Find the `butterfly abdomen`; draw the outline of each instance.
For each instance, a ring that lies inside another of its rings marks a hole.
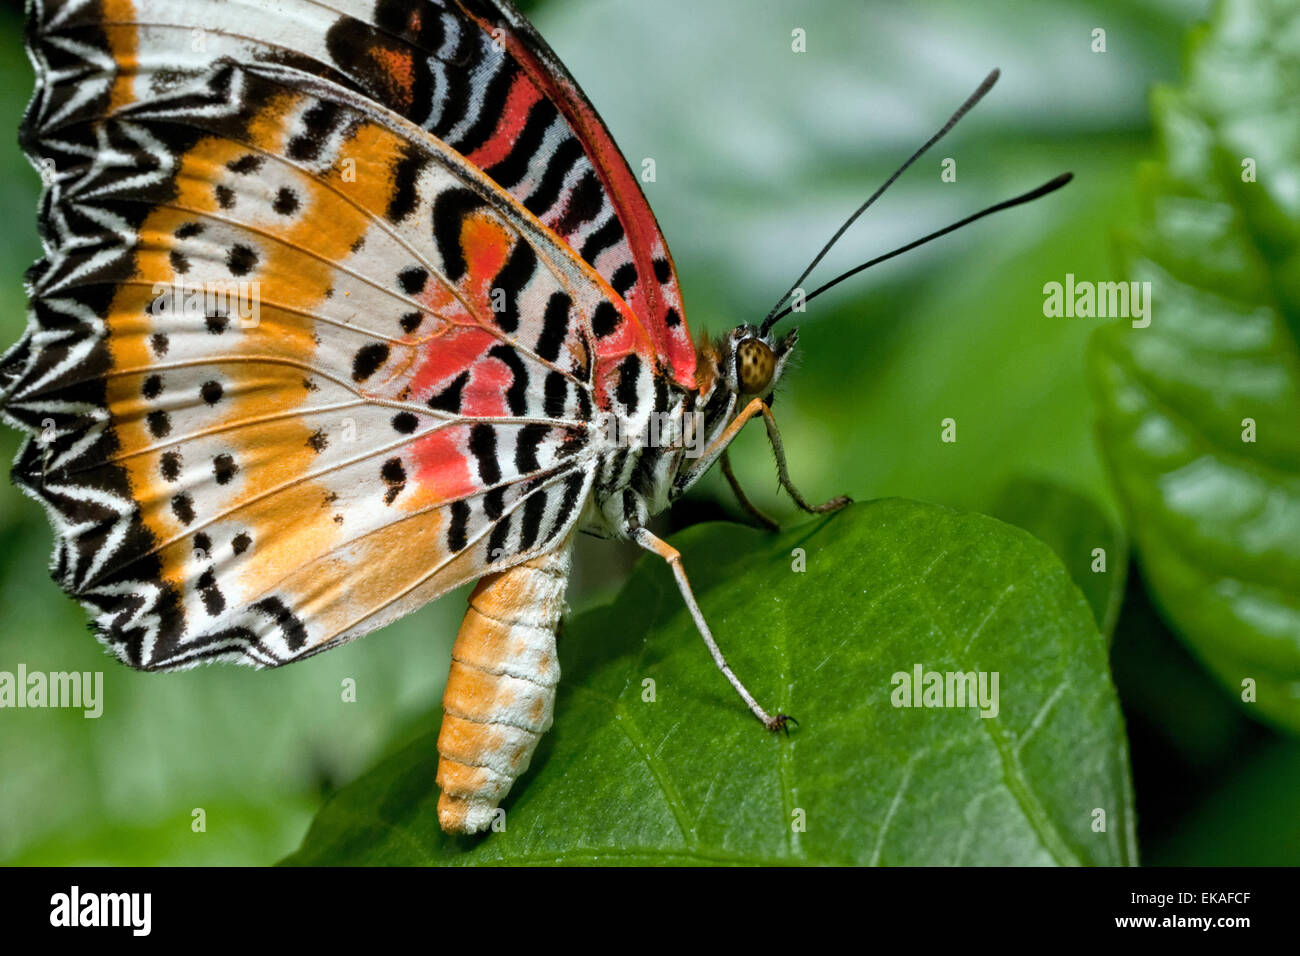
[[[444,716],[438,743],[439,819],[444,831],[468,833],[484,830],[492,823],[497,805],[528,766],[538,741],[551,725],[559,673],[555,635],[561,618],[570,566],[571,548],[567,545],[503,572],[484,577],[471,595],[469,607],[453,647],[451,669],[443,699]]]

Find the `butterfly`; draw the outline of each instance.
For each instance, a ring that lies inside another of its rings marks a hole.
[[[219,660],[273,668],[362,637],[464,583],[479,580],[454,645],[438,745],[439,822],[450,833],[484,830],[551,723],[559,673],[556,644],[576,532],[630,541],[666,560],[715,664],[766,728],[783,729],[790,717],[763,708],[729,668],[706,623],[677,552],[646,526],[718,461],[745,508],[766,524],[735,481],[726,447],[749,419],[764,419],[784,488],[805,512],[835,511],[847,497],[813,506],[792,485],[770,400],[797,342],[773,326],[793,311],[798,282],[763,321],[692,342],[669,249],[636,179],[587,97],[528,21],[503,0],[32,0],[27,41],[37,80],[20,139],[45,183],[37,217],[45,255],[28,271],[29,327],[0,363],[0,402],[7,422],[29,432],[12,479],[45,506],[54,531],[53,578],[89,610],[100,642],[131,667],[167,671]],[[1049,192],[1059,181],[956,224]],[[992,85],[993,74],[935,139]]]

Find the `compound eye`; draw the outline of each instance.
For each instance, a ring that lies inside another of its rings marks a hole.
[[[736,350],[737,374],[742,393],[748,395],[757,395],[766,391],[770,385],[775,371],[776,359],[774,351],[757,338],[748,338],[740,342]]]

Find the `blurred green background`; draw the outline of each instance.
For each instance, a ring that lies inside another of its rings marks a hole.
[[[1148,98],[1153,83],[1180,81],[1186,29],[1210,11],[1205,0],[914,2],[731,0],[547,0],[523,5],[598,107],[633,166],[654,157],[658,180],[645,187],[678,263],[691,327],[715,332],[760,317],[849,211],[949,114],[993,65],[1004,75],[988,99],[847,235],[819,272],[820,279],[1069,168],[1077,178],[1065,191],[886,264],[811,306],[801,322],[800,354],[776,405],[795,479],[814,501],[847,492],[860,499],[897,495],[990,512],[1006,482],[1026,475],[1064,485],[1117,523],[1122,517],[1094,438],[1096,408],[1085,378],[1085,346],[1100,320],[1043,318],[1042,283],[1065,275],[1118,279],[1115,234],[1139,217],[1136,168],[1156,152]],[[295,848],[326,794],[431,726],[465,595],[451,595],[366,640],[272,673],[220,667],[167,675],[138,674],[110,660],[88,634],[83,613],[47,577],[50,533],[40,508],[0,483],[0,670],[104,670],[106,705],[98,721],[60,710],[0,711],[0,862],[270,864]],[[1112,662],[1130,733],[1144,863],[1300,863],[1295,793],[1300,792],[1300,745],[1249,718],[1169,632],[1134,570],[1115,639]],[[33,220],[39,179],[14,145],[0,152],[0,214],[10,223],[0,253],[0,339],[15,341],[25,323],[21,274],[39,253]],[[21,45],[21,14],[8,7],[0,14],[0,127],[15,130],[33,82]],[[635,556],[631,547],[583,541],[571,604],[576,608],[607,597]],[[743,434],[733,454],[741,481],[766,510],[788,517],[760,428]],[[737,511],[715,473],[669,519],[673,526]],[[951,416],[960,424],[957,444],[938,442],[940,421]],[[790,32],[807,30],[807,53],[791,55]],[[940,182],[943,157],[956,159],[957,182]],[[1089,49],[1096,26],[1108,33],[1104,55]],[[12,459],[19,436],[5,430],[0,452]],[[206,832],[190,829],[195,807],[206,812]],[[356,680],[357,701],[342,700],[344,679]]]

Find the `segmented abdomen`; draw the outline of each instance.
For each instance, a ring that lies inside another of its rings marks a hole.
[[[484,577],[475,589],[452,651],[452,664],[443,699],[444,716],[438,743],[439,819],[444,831],[470,833],[489,827],[499,802],[527,767],[538,742],[551,725],[556,686],[560,678],[556,649],[556,630],[561,619],[571,559],[571,540],[552,552],[502,572]]]

